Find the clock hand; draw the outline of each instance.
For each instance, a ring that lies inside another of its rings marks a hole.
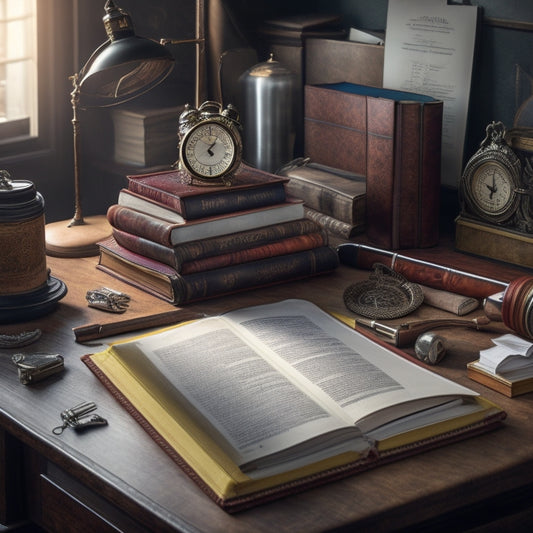
[[[214,151],[213,153],[212,149],[216,143],[216,139],[213,143],[211,143],[207,150],[207,152],[211,157],[214,155]]]
[[[488,188],[490,192],[489,199],[492,199],[495,192],[496,193],[498,191],[495,180],[495,169],[492,174],[492,186],[491,186],[487,184],[487,188]]]

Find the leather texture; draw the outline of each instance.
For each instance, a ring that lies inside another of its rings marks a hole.
[[[367,183],[367,217],[366,221],[368,238],[375,244],[388,249],[421,248],[433,246],[438,243],[442,115],[442,102],[437,100],[429,102],[397,100],[389,97],[377,97],[345,92],[324,87],[307,85],[305,92],[305,155],[314,161],[336,168],[365,175]]]

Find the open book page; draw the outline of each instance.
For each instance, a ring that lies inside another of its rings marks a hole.
[[[353,330],[309,302],[302,300],[288,300],[274,304],[234,311],[225,315],[246,328],[250,342],[263,343],[265,356],[284,374],[293,376],[301,388],[307,391],[316,401],[358,427],[365,433],[390,421],[414,412],[447,402],[458,397],[472,397],[478,395],[474,391],[450,381],[408,361]]]
[[[512,334],[507,334],[492,340],[495,346],[480,351],[480,358],[476,365],[491,374],[499,374],[510,379],[529,377],[533,376],[533,343]]]
[[[408,362],[352,330],[312,304],[301,300],[287,301],[230,312],[220,317],[208,318],[154,335],[113,346],[113,351],[124,360],[131,359],[134,367],[144,357],[178,390],[176,397],[185,396],[194,410],[202,414],[226,441],[225,451],[241,466],[263,457],[287,450],[278,460],[291,460],[300,455],[316,458],[319,449],[325,456],[332,451],[362,450],[367,444],[354,423],[368,431],[400,416],[449,401],[454,398],[475,393]],[[328,437],[312,438],[326,433]]]
[[[169,384],[175,388],[175,401],[188,401],[191,414],[201,414],[223,439],[217,439],[225,452],[239,465],[289,449],[285,457],[278,457],[277,461],[293,459],[291,448],[307,441],[308,445],[298,453],[308,455],[316,451],[313,444],[323,450],[341,443],[351,442],[344,450],[360,451],[369,447],[359,430],[333,415],[316,403],[285,376],[279,373],[235,332],[229,320],[222,317],[212,317],[195,322],[113,347],[114,353],[145,381],[155,394],[168,394]],[[325,433],[330,434],[327,442],[313,443],[312,438]]]

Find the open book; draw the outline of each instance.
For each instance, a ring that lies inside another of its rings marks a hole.
[[[481,350],[479,360],[468,363],[467,367],[469,377],[511,397],[528,392],[533,391],[533,343],[513,334],[506,334],[493,340],[494,346],[485,350]]]
[[[305,487],[370,467],[375,464],[487,429],[506,416],[500,409],[482,399],[473,391],[441,377],[415,364],[350,328],[309,302],[302,300],[285,301],[236,310],[217,317],[209,317],[112,345],[106,351],[82,357],[84,361],[150,433],[196,481],[200,483],[217,503],[227,510],[232,511]]]

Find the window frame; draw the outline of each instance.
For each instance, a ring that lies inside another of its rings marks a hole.
[[[38,57],[37,62],[38,98],[38,130],[37,135],[25,135],[10,137],[0,141],[0,169],[12,165],[25,159],[43,156],[53,151],[62,137],[56,134],[61,130],[58,126],[66,117],[70,107],[69,96],[69,82],[68,78],[73,62],[73,16],[72,3],[67,0],[37,0],[37,41]]]

